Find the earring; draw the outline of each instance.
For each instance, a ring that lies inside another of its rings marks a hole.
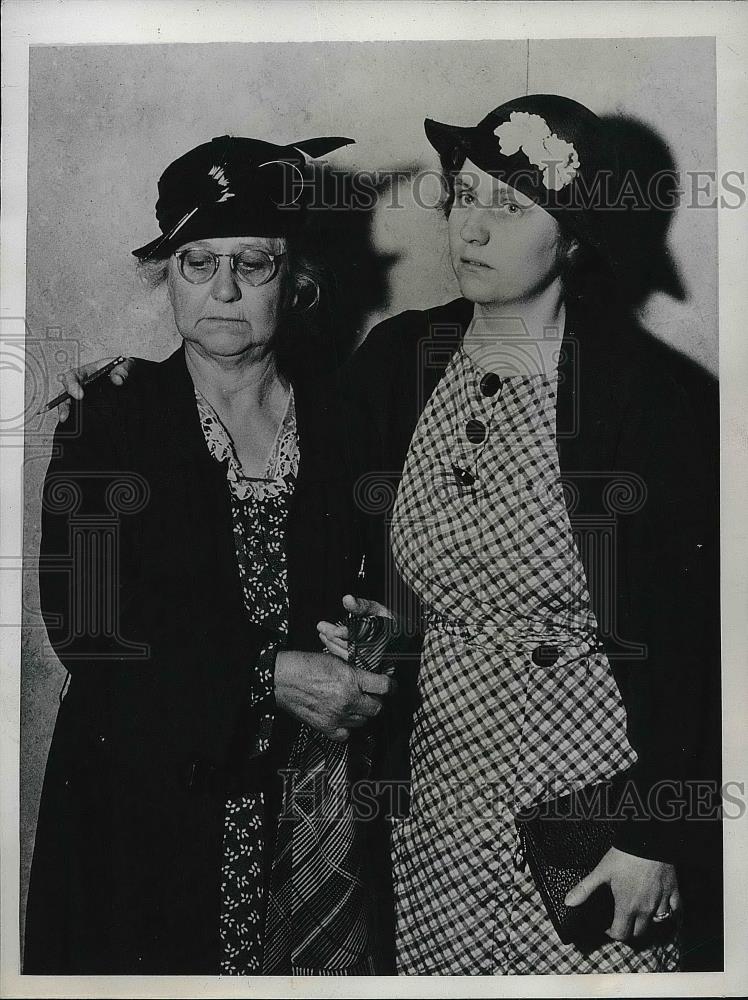
[[[303,284],[314,287],[314,297],[307,303],[299,308],[299,291],[294,292],[294,297],[291,306],[291,310],[297,314],[309,312],[316,308],[320,300],[320,288],[317,282],[312,279],[304,279]]]
[[[580,244],[576,239],[572,239],[566,249],[566,255],[567,263],[571,264],[574,263],[580,252]]]

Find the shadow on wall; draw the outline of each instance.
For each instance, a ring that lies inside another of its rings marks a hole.
[[[401,179],[414,177],[417,167],[394,168],[380,179],[366,173],[342,171],[325,166],[314,166],[314,192],[309,209],[305,238],[310,257],[320,260],[323,270],[323,292],[316,316],[307,320],[305,327],[312,321],[317,333],[315,340],[328,365],[331,356],[336,368],[347,359],[367,332],[366,320],[373,313],[386,311],[390,300],[390,271],[400,258],[399,254],[382,252],[375,247],[373,228],[377,208],[395,176]]]
[[[600,118],[611,144],[617,150],[620,167],[617,180],[620,203],[629,210],[612,213],[609,234],[622,267],[624,305],[636,316],[654,293],[662,293],[679,302],[687,301],[689,294],[668,244],[669,231],[681,199],[681,179],[676,161],[666,141],[649,126],[634,118],[615,115]],[[681,386],[691,399],[708,401],[708,412],[717,420],[718,404],[717,379],[699,363],[680,350],[676,344],[667,344],[640,326],[643,333],[654,340],[662,365]]]
[[[612,213],[608,236],[614,244],[624,284],[622,305],[636,315],[654,293],[662,293],[681,303],[690,296],[668,244],[669,231],[680,202],[682,184],[675,159],[664,138],[639,120],[623,116],[609,116],[601,119],[622,164],[618,179],[620,195],[630,210]],[[722,899],[723,878],[720,824],[705,824],[696,835],[689,856],[689,870],[683,886],[686,899],[685,918],[681,931],[682,971],[718,971],[724,968]],[[658,339],[639,325],[656,350],[650,355],[699,411],[713,466],[703,474],[712,476],[715,502],[715,522],[718,516],[719,395],[717,378],[676,346]],[[704,706],[703,764],[710,775],[721,775],[721,683],[718,669],[711,673],[701,694]],[[713,593],[704,599],[719,600]]]
[[[668,245],[668,233],[679,202],[679,178],[674,157],[668,145],[660,135],[639,120],[623,116],[608,116],[600,118],[611,145],[618,151],[619,175],[617,180],[620,203],[630,210],[615,213],[613,224],[619,259],[624,260],[627,285],[627,296],[633,308],[641,308],[652,293],[663,292],[678,301],[684,301],[689,296]]]

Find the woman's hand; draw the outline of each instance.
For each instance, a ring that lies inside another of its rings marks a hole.
[[[348,629],[346,625],[339,625],[323,621],[318,623],[317,627],[321,642],[330,653],[346,661],[348,657]],[[346,613],[351,613],[358,617],[369,616],[377,616],[386,617],[394,620],[396,616],[388,609],[377,602],[349,595],[345,595],[342,602]]]
[[[104,358],[67,371],[58,377],[66,391],[76,400],[81,400],[84,395],[84,384],[94,373],[114,358]],[[123,386],[136,359],[129,358],[113,368],[109,375],[110,380],[117,386]],[[70,401],[66,400],[58,405],[58,418],[60,423],[64,423],[67,419],[70,411]]]
[[[345,742],[350,734],[350,729],[362,726],[380,712],[383,697],[388,694],[393,684],[389,677],[350,667],[339,659],[328,654],[291,651],[281,651],[276,655],[275,674],[275,698],[278,705],[303,722],[338,742]]]
[[[593,871],[575,886],[566,896],[565,903],[568,907],[582,904],[600,885],[609,884],[616,905],[613,923],[606,933],[612,940],[627,941],[631,936],[638,937],[646,931],[655,914],[672,913],[671,921],[680,912],[681,903],[675,868],[669,864],[642,858],[611,848]]]

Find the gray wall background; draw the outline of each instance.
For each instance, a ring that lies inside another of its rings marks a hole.
[[[349,170],[389,170],[406,164],[435,169],[438,162],[421,129],[425,115],[453,123],[474,124],[491,108],[523,92],[557,92],[585,103],[599,114],[620,113],[641,120],[667,141],[680,171],[717,170],[714,40],[654,38],[532,41],[325,43],[298,44],[38,47],[30,52],[27,290],[27,418],[25,494],[24,627],[22,641],[21,819],[22,901],[25,896],[43,770],[65,672],[47,647],[39,613],[36,571],[40,493],[56,418],[31,416],[41,402],[60,390],[54,376],[79,362],[124,352],[161,360],[178,345],[164,291],[148,292],[136,277],[130,250],[155,236],[156,179],[168,163],[194,145],[228,132],[286,142],[321,134],[349,135],[358,142],[329,156],[330,163]],[[717,368],[717,212],[683,208],[676,212],[669,243],[687,293],[683,302],[655,293],[642,316],[652,332],[713,371]],[[445,251],[446,229],[440,215],[415,205],[409,183],[400,183],[399,210],[382,206],[374,214],[373,235],[377,250],[396,257],[388,273],[387,299],[365,316],[361,333],[385,315],[450,299],[457,291]]]

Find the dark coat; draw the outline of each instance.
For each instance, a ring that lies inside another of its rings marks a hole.
[[[682,815],[699,793],[715,818],[715,785],[720,778],[719,699],[720,653],[718,563],[718,400],[715,381],[633,324],[569,307],[560,365],[557,416],[557,445],[569,516],[586,573],[601,635],[627,710],[629,738],[640,758],[633,771],[632,816],[618,835],[617,846],[633,854],[673,862],[697,858],[702,849],[719,850],[715,823],[686,823],[655,816],[658,807]],[[375,327],[355,356],[348,376],[353,394],[377,426],[380,490],[370,477],[369,494],[380,498],[380,513],[389,514],[416,421],[458,346],[473,314],[472,303],[459,299],[431,310],[405,312]],[[402,694],[399,719],[391,722],[391,775],[407,778],[406,713],[414,709],[419,697],[412,663],[399,671]],[[388,599],[409,611],[418,603],[392,571]],[[713,782],[698,789],[683,782]]]
[[[40,564],[41,601],[51,643],[72,679],[59,711],[41,799],[27,911],[25,963],[26,973],[152,973],[213,974],[219,965],[219,891],[224,799],[229,792],[263,789],[277,809],[277,766],[283,763],[295,725],[279,712],[271,756],[247,762],[247,747],[258,721],[247,706],[248,680],[259,651],[273,634],[247,620],[238,576],[225,469],[211,458],[204,441],[182,348],[162,364],[140,363],[122,391],[101,379],[57,430],[45,486]],[[293,375],[300,440],[300,469],[287,529],[290,624],[287,648],[320,650],[315,622],[339,614],[341,595],[352,587],[363,544],[350,500],[349,423],[340,419],[333,392],[324,380]]]

